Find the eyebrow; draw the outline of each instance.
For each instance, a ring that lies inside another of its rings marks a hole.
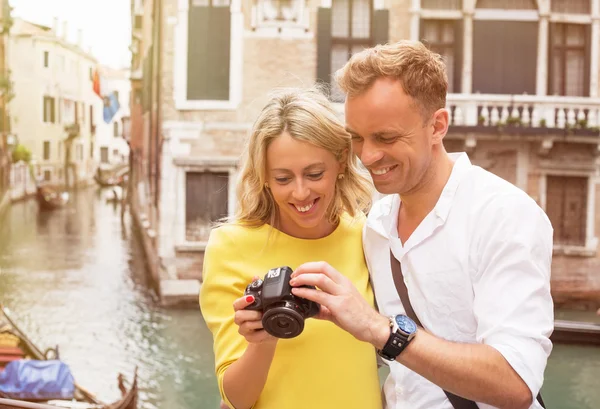
[[[405,132],[404,131],[394,130],[391,130],[387,131],[381,131],[375,132],[371,134],[372,137],[379,138],[389,136],[395,136],[400,135]],[[357,132],[348,127],[345,127],[346,131],[354,135],[360,136]]]
[[[323,162],[316,162],[318,163],[314,163],[307,166],[303,169],[304,171],[320,166],[325,166],[325,163]],[[287,172],[291,171],[289,169],[279,168],[274,168],[276,169],[272,169],[272,171],[280,171]]]

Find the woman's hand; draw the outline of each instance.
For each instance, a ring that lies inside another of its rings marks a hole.
[[[254,344],[276,343],[278,339],[267,333],[264,329],[262,323],[262,311],[245,310],[245,308],[254,302],[254,296],[249,295],[236,299],[233,304],[235,314],[234,321],[239,327],[238,333],[244,337],[249,343]],[[253,278],[257,279],[258,277]]]

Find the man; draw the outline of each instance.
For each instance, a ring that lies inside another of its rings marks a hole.
[[[466,154],[447,154],[442,142],[448,128],[449,116],[446,106],[447,80],[442,59],[418,42],[403,41],[395,44],[374,47],[355,55],[336,76],[341,89],[346,93],[345,116],[354,151],[369,170],[378,191],[388,195],[373,205],[364,232],[364,248],[371,275],[379,312],[369,307],[341,272],[324,263],[309,263],[301,266],[293,273],[292,286],[315,285],[319,290],[295,288],[293,293],[322,304],[321,318],[328,319],[357,338],[374,345],[380,355],[390,361],[390,374],[383,387],[388,409],[454,408],[449,396],[456,395],[477,403],[479,408],[542,408],[536,398],[542,385],[545,366],[552,347],[549,337],[553,328],[553,305],[550,293],[550,272],[553,230],[544,212],[526,193],[492,174],[471,164]],[[408,293],[402,302],[398,292],[404,286]]]

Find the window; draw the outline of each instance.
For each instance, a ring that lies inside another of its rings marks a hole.
[[[485,8],[492,9],[502,9],[533,10],[537,10],[538,8],[535,0],[478,0],[476,6],[481,9]]]
[[[83,161],[83,144],[78,144],[77,147],[77,160],[79,161]]]
[[[590,0],[553,0],[550,2],[551,6],[551,11],[557,13],[585,14],[590,14],[591,10],[591,4]]]
[[[102,146],[100,152],[100,161],[105,164],[109,162],[108,157],[108,147],[106,147]]]
[[[59,141],[58,146],[58,157],[60,161],[62,158],[63,142],[61,141]]]
[[[44,96],[43,101],[44,106],[43,107],[43,121],[46,123],[55,123],[55,98],[47,96]]]
[[[433,51],[441,55],[445,61],[448,80],[448,93],[460,92],[460,85],[462,61],[461,50],[462,20],[422,20],[421,25],[421,37],[424,43]]]
[[[90,145],[90,159],[93,159],[94,157],[94,142],[91,142]]]
[[[90,105],[89,110],[90,131],[90,133],[93,135],[95,132],[95,128],[93,110],[93,105]]]
[[[50,141],[44,141],[43,146],[43,159],[46,160],[50,160],[50,150],[51,144],[50,146]]]
[[[114,137],[118,137],[120,136],[119,129],[119,125],[118,121],[115,121],[113,124],[113,131]]]
[[[559,23],[550,25],[549,78],[549,95],[575,96],[589,96],[589,65],[590,49],[589,45],[590,39],[589,31],[589,26],[577,24],[562,24]]]
[[[48,51],[44,51],[43,56],[43,60],[44,68],[48,68],[49,66],[49,53]]]
[[[588,184],[588,177],[547,176],[546,192],[546,211],[554,229],[554,243],[562,245],[585,246],[586,232]]]
[[[462,10],[462,0],[422,0],[422,5],[420,6],[424,9],[435,9],[456,10]]]
[[[538,38],[538,21],[529,21],[474,20],[473,25],[473,50],[472,89],[474,93],[507,94],[524,94],[535,95],[536,91],[537,58]]]
[[[67,99],[62,99],[62,115],[63,123],[69,125],[75,123],[76,114],[75,103],[74,101]]]
[[[186,241],[207,241],[212,225],[212,223],[228,215],[228,198],[229,174],[224,172],[215,173],[209,172],[187,172],[186,177]]]
[[[372,7],[369,0],[333,0],[332,5],[332,19],[331,28],[332,32],[331,61],[332,73],[343,67],[353,54],[373,45],[371,30],[372,20]],[[334,82],[332,83],[331,94],[331,100],[338,102],[344,101],[344,95]]]
[[[290,21],[294,22],[298,20],[300,16],[298,14],[299,10],[298,7],[302,1],[296,0],[264,0],[261,2],[264,22],[274,21],[281,22],[286,21]]]
[[[119,153],[118,149],[113,149],[113,158],[117,158],[119,157]]]
[[[51,170],[44,170],[43,177],[45,182],[46,181],[51,181],[51,178],[52,174]]]
[[[224,101],[229,100],[230,76],[230,48],[231,26],[231,14],[228,0],[190,0],[189,11],[188,34],[187,88],[187,100],[217,100]]]

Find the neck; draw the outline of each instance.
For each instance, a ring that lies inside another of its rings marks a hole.
[[[301,239],[318,239],[326,237],[335,231],[338,224],[331,223],[325,218],[316,226],[309,228],[302,227],[290,220],[284,217],[279,217],[279,220],[275,227],[282,232],[290,236]]]
[[[410,191],[404,194],[400,194],[402,204],[403,212],[408,218],[422,219],[434,208],[451,174],[454,164],[443,148],[434,152],[432,159],[432,164],[418,185]]]

